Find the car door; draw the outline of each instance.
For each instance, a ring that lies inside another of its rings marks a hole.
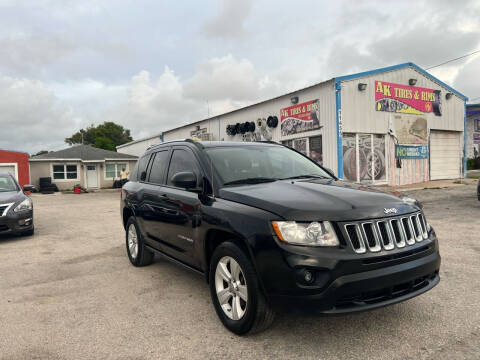
[[[202,204],[199,198],[199,194],[194,190],[186,190],[181,188],[177,188],[172,182],[172,177],[179,172],[190,171],[196,174],[199,186],[202,178],[201,168],[192,150],[187,147],[175,146],[172,151],[169,168],[167,174],[165,190],[163,194],[164,206],[169,212],[168,222],[166,222],[166,234],[164,251],[173,257],[193,267],[200,268],[200,260],[195,254],[201,253],[197,248],[203,245],[198,241],[203,236],[202,227]]]
[[[165,148],[153,154],[151,158],[150,163],[145,173],[141,188],[138,195],[140,199],[140,204],[138,214],[141,219],[141,227],[147,244],[163,252],[163,243],[166,236],[166,229],[165,224],[170,221],[172,211],[169,207],[169,204],[165,202],[164,193],[164,188],[167,170],[170,157],[170,148]]]

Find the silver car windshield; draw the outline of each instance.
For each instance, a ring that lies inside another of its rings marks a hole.
[[[255,183],[298,178],[326,178],[331,179],[332,177],[316,163],[308,158],[286,147],[280,146],[258,146],[250,145],[248,146],[231,146],[207,148],[206,151],[212,162],[213,166],[222,179],[224,185],[240,183]]]

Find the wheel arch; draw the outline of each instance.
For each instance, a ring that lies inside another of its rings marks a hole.
[[[205,239],[204,248],[205,275],[205,279],[208,284],[209,278],[210,260],[215,250],[220,244],[228,241],[233,243],[243,250],[248,258],[251,262],[254,269],[257,275],[258,280],[263,291],[263,285],[261,280],[258,274],[256,264],[250,247],[248,243],[247,239],[243,238],[237,234],[223,230],[217,229],[212,229],[207,232]]]
[[[123,224],[124,229],[126,229],[126,225],[128,221],[128,220],[131,216],[135,216],[133,210],[128,207],[124,207],[122,216]]]

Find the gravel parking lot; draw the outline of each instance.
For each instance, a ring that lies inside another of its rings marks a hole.
[[[5,359],[72,359],[81,358],[148,359],[152,358],[201,359],[209,358],[348,359],[480,359],[480,203],[476,198],[474,182],[452,188],[411,191],[411,195],[424,202],[427,218],[437,231],[442,255],[441,283],[431,291],[404,303],[361,314],[337,317],[322,317],[279,313],[272,328],[261,334],[244,337],[235,336],[223,328],[212,307],[208,288],[202,277],[158,257],[150,267],[135,268],[129,263],[124,246],[124,232],[119,219],[119,192],[105,192],[77,195],[34,195],[36,234],[32,237],[0,237],[0,358]]]

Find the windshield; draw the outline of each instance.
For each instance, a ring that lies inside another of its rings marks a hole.
[[[0,175],[0,192],[5,192],[18,191],[17,185],[16,184],[12,177],[8,175]]]
[[[255,183],[279,180],[293,178],[306,178],[315,177],[332,179],[329,174],[313,161],[286,147],[280,146],[230,146],[226,147],[218,147],[205,149],[211,160],[224,185],[239,183]]]

